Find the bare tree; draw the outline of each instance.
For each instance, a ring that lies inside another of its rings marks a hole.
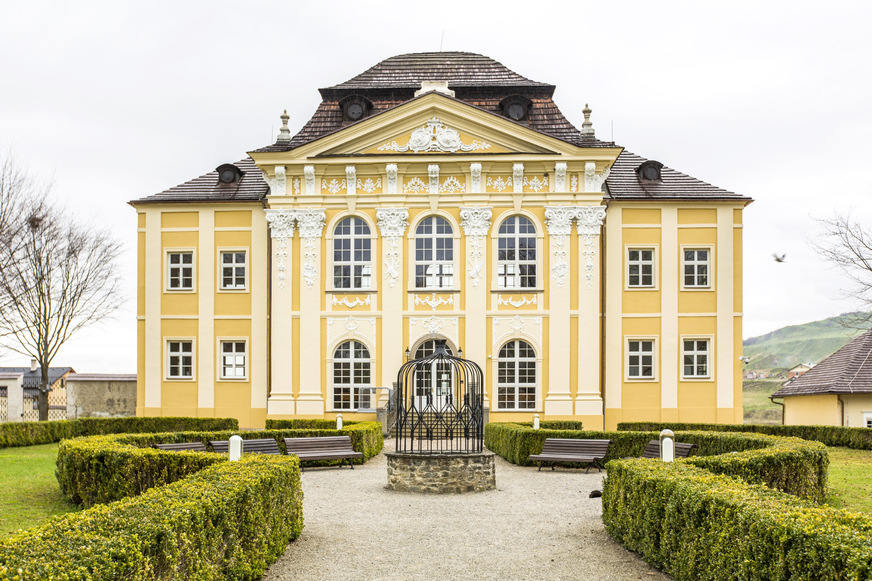
[[[47,188],[39,187],[8,155],[0,167],[0,341],[8,349],[34,358],[42,371],[38,395],[39,420],[48,420],[49,366],[61,347],[75,332],[112,314],[122,302],[116,263],[122,247],[105,232],[80,223],[59,208],[46,202]]]
[[[817,251],[825,260],[841,269],[852,282],[851,288],[845,289],[845,295],[858,301],[865,312],[848,314],[843,317],[848,326],[868,329],[872,316],[872,230],[854,218],[849,212],[830,219],[818,220],[823,228],[823,237],[814,243]]]

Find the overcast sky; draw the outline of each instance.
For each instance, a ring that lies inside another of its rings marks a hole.
[[[293,133],[311,116],[320,100],[317,89],[347,80],[385,58],[408,52],[455,50],[486,54],[528,78],[557,85],[555,101],[569,119],[580,127],[584,103],[590,103],[597,136],[716,185],[756,199],[745,211],[744,337],[849,311],[854,306],[840,295],[848,283],[818,258],[810,244],[820,228],[814,220],[852,209],[857,217],[872,225],[872,112],[872,33],[872,2],[655,2],[383,2],[193,2],[4,2],[0,24],[0,152],[13,151],[19,162],[41,179],[53,181],[53,196],[65,203],[72,217],[112,231],[125,244],[124,271],[128,306],[113,320],[74,337],[53,362],[84,372],[135,372],[135,211],[126,202],[170,187],[245,156],[246,151],[274,142],[282,110],[287,108]],[[27,364],[23,356],[0,354],[1,365]],[[771,253],[787,253],[787,262],[775,264]]]

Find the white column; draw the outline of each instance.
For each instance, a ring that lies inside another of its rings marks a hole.
[[[622,395],[622,387],[624,379],[623,356],[624,343],[623,330],[622,302],[624,279],[623,253],[622,208],[610,206],[606,222],[606,267],[604,292],[606,297],[605,328],[605,379],[604,386],[606,417],[605,429],[615,429],[615,423],[621,421]],[[609,415],[613,420],[610,424]]]
[[[270,359],[267,352],[269,343],[267,337],[268,320],[269,314],[267,269],[262,257],[268,257],[268,233],[266,220],[259,220],[259,212],[253,211],[251,239],[251,249],[249,261],[251,288],[251,339],[249,351],[249,368],[251,387],[251,410],[263,410],[267,405],[268,392],[267,379],[268,375],[267,366]],[[259,265],[254,267],[257,260]]]
[[[577,228],[579,236],[578,269],[579,307],[578,328],[578,357],[577,392],[575,403],[575,415],[603,415],[603,402],[600,391],[601,387],[601,298],[603,275],[599,268],[601,258],[598,252],[603,221],[606,215],[606,208],[602,206],[582,206],[577,209]]]
[[[164,276],[163,251],[161,240],[161,212],[156,209],[146,209],[145,252],[144,328],[145,377],[141,380],[144,384],[144,400],[143,413],[148,415],[147,409],[160,409],[162,382],[165,373],[164,366],[164,355],[165,345],[161,327],[161,299],[163,295]]]
[[[376,210],[377,223],[382,237],[382,251],[381,262],[384,273],[384,283],[381,289],[382,319],[382,327],[380,351],[381,365],[381,376],[379,386],[391,388],[400,366],[404,363],[403,326],[403,298],[406,277],[403,271],[404,234],[408,225],[408,210],[404,208],[388,208]],[[378,396],[385,396],[386,392],[380,392]]]
[[[679,369],[681,364],[679,352],[678,305],[679,283],[681,276],[679,269],[679,254],[677,208],[668,206],[661,209],[661,259],[662,269],[660,278],[661,292],[660,380],[661,384],[661,408],[674,410],[667,413],[667,418],[677,418]]]
[[[566,279],[570,269],[568,262],[568,241],[576,208],[572,207],[546,207],[545,213],[550,242],[551,258],[551,282],[549,286],[549,390],[545,400],[545,416],[570,416],[573,412],[573,405],[570,393],[570,326],[569,322],[570,300],[570,285]]]
[[[466,310],[465,315],[465,334],[463,347],[465,357],[477,363],[486,375],[488,366],[487,323],[488,285],[486,280],[487,262],[487,238],[491,223],[492,213],[490,208],[462,207],[460,211],[461,225],[464,235],[463,241],[465,246],[466,270],[465,277],[460,272],[461,282],[460,286],[465,289]]]
[[[738,355],[734,350],[734,293],[733,282],[734,240],[733,209],[729,207],[720,207],[717,211],[717,240],[716,257],[717,313],[716,356],[715,364],[717,383],[717,398],[718,418],[729,409],[731,422],[734,403],[734,362]]]
[[[291,247],[293,243],[295,213],[290,210],[281,210],[267,209],[265,213],[272,241],[271,269],[272,273],[270,305],[270,379],[267,415],[294,415],[295,409],[292,387],[292,297],[293,281],[291,280],[293,271]]]
[[[322,391],[321,316],[322,277],[319,271],[321,239],[326,217],[324,209],[306,209],[296,211],[303,253],[300,290],[300,376],[301,380],[296,405],[298,415],[323,415],[325,408],[325,402]]]
[[[214,408],[215,394],[215,343],[214,324],[215,268],[216,260],[214,226],[214,210],[202,209],[199,214],[197,295],[198,299],[198,338],[196,349],[198,408]]]

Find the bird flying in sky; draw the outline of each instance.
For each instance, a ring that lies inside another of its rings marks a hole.
[[[779,256],[778,254],[773,253],[773,257],[775,261],[780,263],[784,262],[786,258],[786,254],[783,254]]]

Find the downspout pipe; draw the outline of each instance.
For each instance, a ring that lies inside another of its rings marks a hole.
[[[772,403],[776,405],[778,405],[782,407],[782,411],[781,424],[785,426],[785,407],[783,401],[781,402],[777,402],[774,397],[770,395],[769,398]]]
[[[841,394],[837,394],[837,399],[839,403],[840,409],[840,426],[845,427],[845,402],[841,399]]]

